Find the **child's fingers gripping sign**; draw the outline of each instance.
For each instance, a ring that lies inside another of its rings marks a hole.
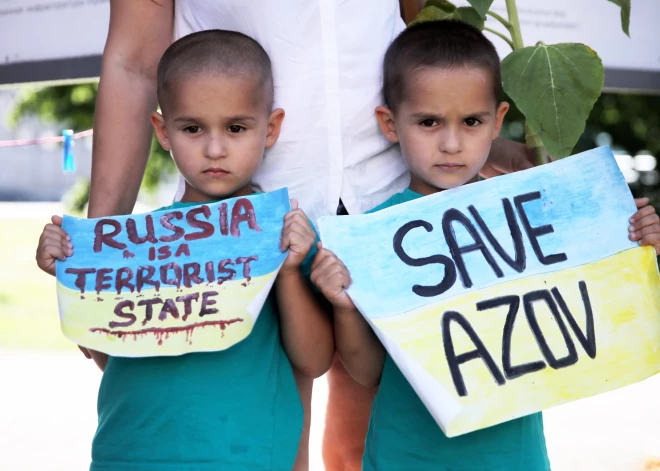
[[[289,252],[282,267],[284,269],[298,269],[313,246],[316,239],[316,234],[312,228],[308,219],[303,210],[299,208],[297,200],[291,199],[291,205],[292,209],[285,215],[281,239],[281,250],[285,252],[288,248]]]
[[[660,254],[660,218],[656,213],[655,208],[649,204],[649,198],[639,198],[635,200],[638,211],[630,218],[629,235],[630,239],[634,241],[638,241],[641,246],[652,246],[656,249],[656,254]]]
[[[318,251],[312,264],[311,269],[310,279],[332,305],[337,308],[354,309],[355,306],[346,292],[345,289],[349,287],[352,283],[349,271],[343,263],[334,253],[323,247],[321,241],[317,245]]]
[[[56,260],[64,261],[68,257],[73,256],[73,245],[70,240],[70,236],[61,228],[62,222],[62,217],[56,215],[51,217],[51,223],[46,225],[41,235],[36,253],[36,260],[39,267],[48,274],[55,276]],[[87,359],[91,359],[92,357],[88,350],[85,348],[77,346]]]
[[[48,274],[55,275],[55,260],[64,261],[68,257],[73,256],[73,245],[70,240],[70,236],[61,228],[62,220],[61,216],[52,216],[51,223],[46,225],[41,235],[36,253],[36,260],[39,267]]]

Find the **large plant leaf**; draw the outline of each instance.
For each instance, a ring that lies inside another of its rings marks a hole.
[[[456,10],[457,7],[454,4],[447,0],[427,0],[424,7],[434,6],[442,10],[450,13]]]
[[[515,50],[502,61],[502,74],[504,91],[515,103],[526,118],[527,124],[535,134],[539,136],[551,155],[558,158],[568,156],[584,129],[589,113],[601,92],[604,80],[604,71],[602,63],[596,52],[584,45],[571,43],[551,45],[539,44],[533,46]]]
[[[617,5],[621,8],[621,23],[623,31],[626,35],[630,36],[629,31],[630,16],[631,6],[631,0],[608,0]]]
[[[482,18],[486,18],[486,14],[494,0],[467,0],[470,4],[479,14]]]
[[[455,20],[462,21],[475,27],[483,31],[485,24],[484,19],[480,17],[476,10],[470,7],[462,7],[456,8],[452,11],[447,11],[435,6],[428,6],[421,10],[411,25],[419,22],[439,20]]]

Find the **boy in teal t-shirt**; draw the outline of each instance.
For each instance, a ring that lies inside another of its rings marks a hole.
[[[475,181],[488,156],[492,141],[498,136],[508,105],[500,100],[502,93],[499,58],[493,46],[477,29],[461,22],[436,21],[416,24],[404,31],[390,46],[385,56],[383,93],[386,106],[377,107],[376,112],[382,132],[389,141],[399,143],[411,176],[410,187],[371,211],[376,211]],[[450,439],[446,437],[392,359],[385,350],[344,290],[351,282],[349,271],[331,251],[321,248],[312,267],[311,279],[333,305],[336,348],[349,373],[364,386],[380,385],[372,409],[363,462],[363,471],[415,470],[422,471],[545,471],[550,469],[546,448],[541,413],[535,414]],[[646,226],[649,234],[660,232],[657,218],[650,217],[655,211],[645,199],[636,201],[638,208],[646,206],[633,216],[632,239],[651,246],[651,239],[641,238],[641,228]]]
[[[303,410],[293,370],[310,379],[322,375],[330,366],[334,353],[331,325],[307,283],[316,234],[302,210],[292,201],[293,210],[285,216],[281,247],[289,252],[250,336],[224,352],[195,353],[174,357],[133,358],[108,357],[98,396],[99,425],[92,446],[92,470],[128,470],[153,471],[268,470],[289,471],[294,467],[303,425]],[[276,144],[284,114],[281,109],[273,110],[273,82],[269,57],[257,42],[239,33],[214,30],[192,34],[170,45],[158,67],[158,96],[162,114],[154,113],[151,118],[160,144],[172,153],[176,165],[187,181],[182,201],[171,209],[255,193],[250,181],[262,162],[264,150]],[[72,255],[73,249],[56,216],[40,238],[37,260],[41,268],[54,275],[55,261]],[[95,359],[104,356],[95,351]]]

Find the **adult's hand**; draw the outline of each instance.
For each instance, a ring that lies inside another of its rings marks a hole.
[[[92,359],[92,357],[88,350],[86,348],[79,346],[78,347],[83,354],[87,359]]]
[[[497,138],[493,143],[488,159],[486,163],[480,172],[481,176],[485,178],[489,178],[528,169],[534,167],[535,157],[535,151],[523,144],[501,138]]]

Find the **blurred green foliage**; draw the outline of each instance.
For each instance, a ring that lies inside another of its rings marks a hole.
[[[647,151],[656,157],[660,163],[660,95],[647,95],[603,93],[594,106],[587,120],[585,129],[572,152],[579,153],[604,144],[633,156],[642,151]],[[505,138],[524,142],[524,117],[510,99],[510,106],[501,135]],[[639,180],[629,185],[636,197],[649,197],[653,205],[660,208],[660,184],[646,185]]]
[[[10,124],[16,125],[22,118],[29,116],[35,116],[46,123],[55,123],[63,127],[72,129],[76,132],[84,131],[93,127],[93,121],[96,98],[98,90],[98,83],[80,84],[39,88],[26,88],[22,90],[17,103],[10,117]],[[163,177],[170,175],[176,170],[175,166],[168,152],[164,151],[154,136],[152,142],[151,150],[141,187],[148,191],[154,191]],[[65,197],[65,201],[69,210],[80,214],[84,209],[89,197],[89,181],[84,179],[77,182]]]
[[[598,100],[590,113],[585,130],[572,152],[582,152],[602,144],[603,135],[609,136],[611,148],[623,150],[633,156],[642,151],[647,151],[660,159],[660,96],[604,93]],[[98,87],[95,83],[32,89],[25,89],[12,114],[14,123],[27,115],[35,115],[44,122],[55,123],[79,131],[93,127],[93,114]],[[163,151],[154,136],[150,155],[142,185],[148,192],[156,189],[162,178],[171,174],[176,170],[169,153]],[[502,137],[524,142],[524,117],[510,99],[511,108],[502,131]],[[67,204],[81,212],[87,201],[90,183],[82,180],[74,186],[66,198]],[[635,196],[649,196],[654,205],[660,207],[660,184],[644,185],[639,181],[630,185]]]

